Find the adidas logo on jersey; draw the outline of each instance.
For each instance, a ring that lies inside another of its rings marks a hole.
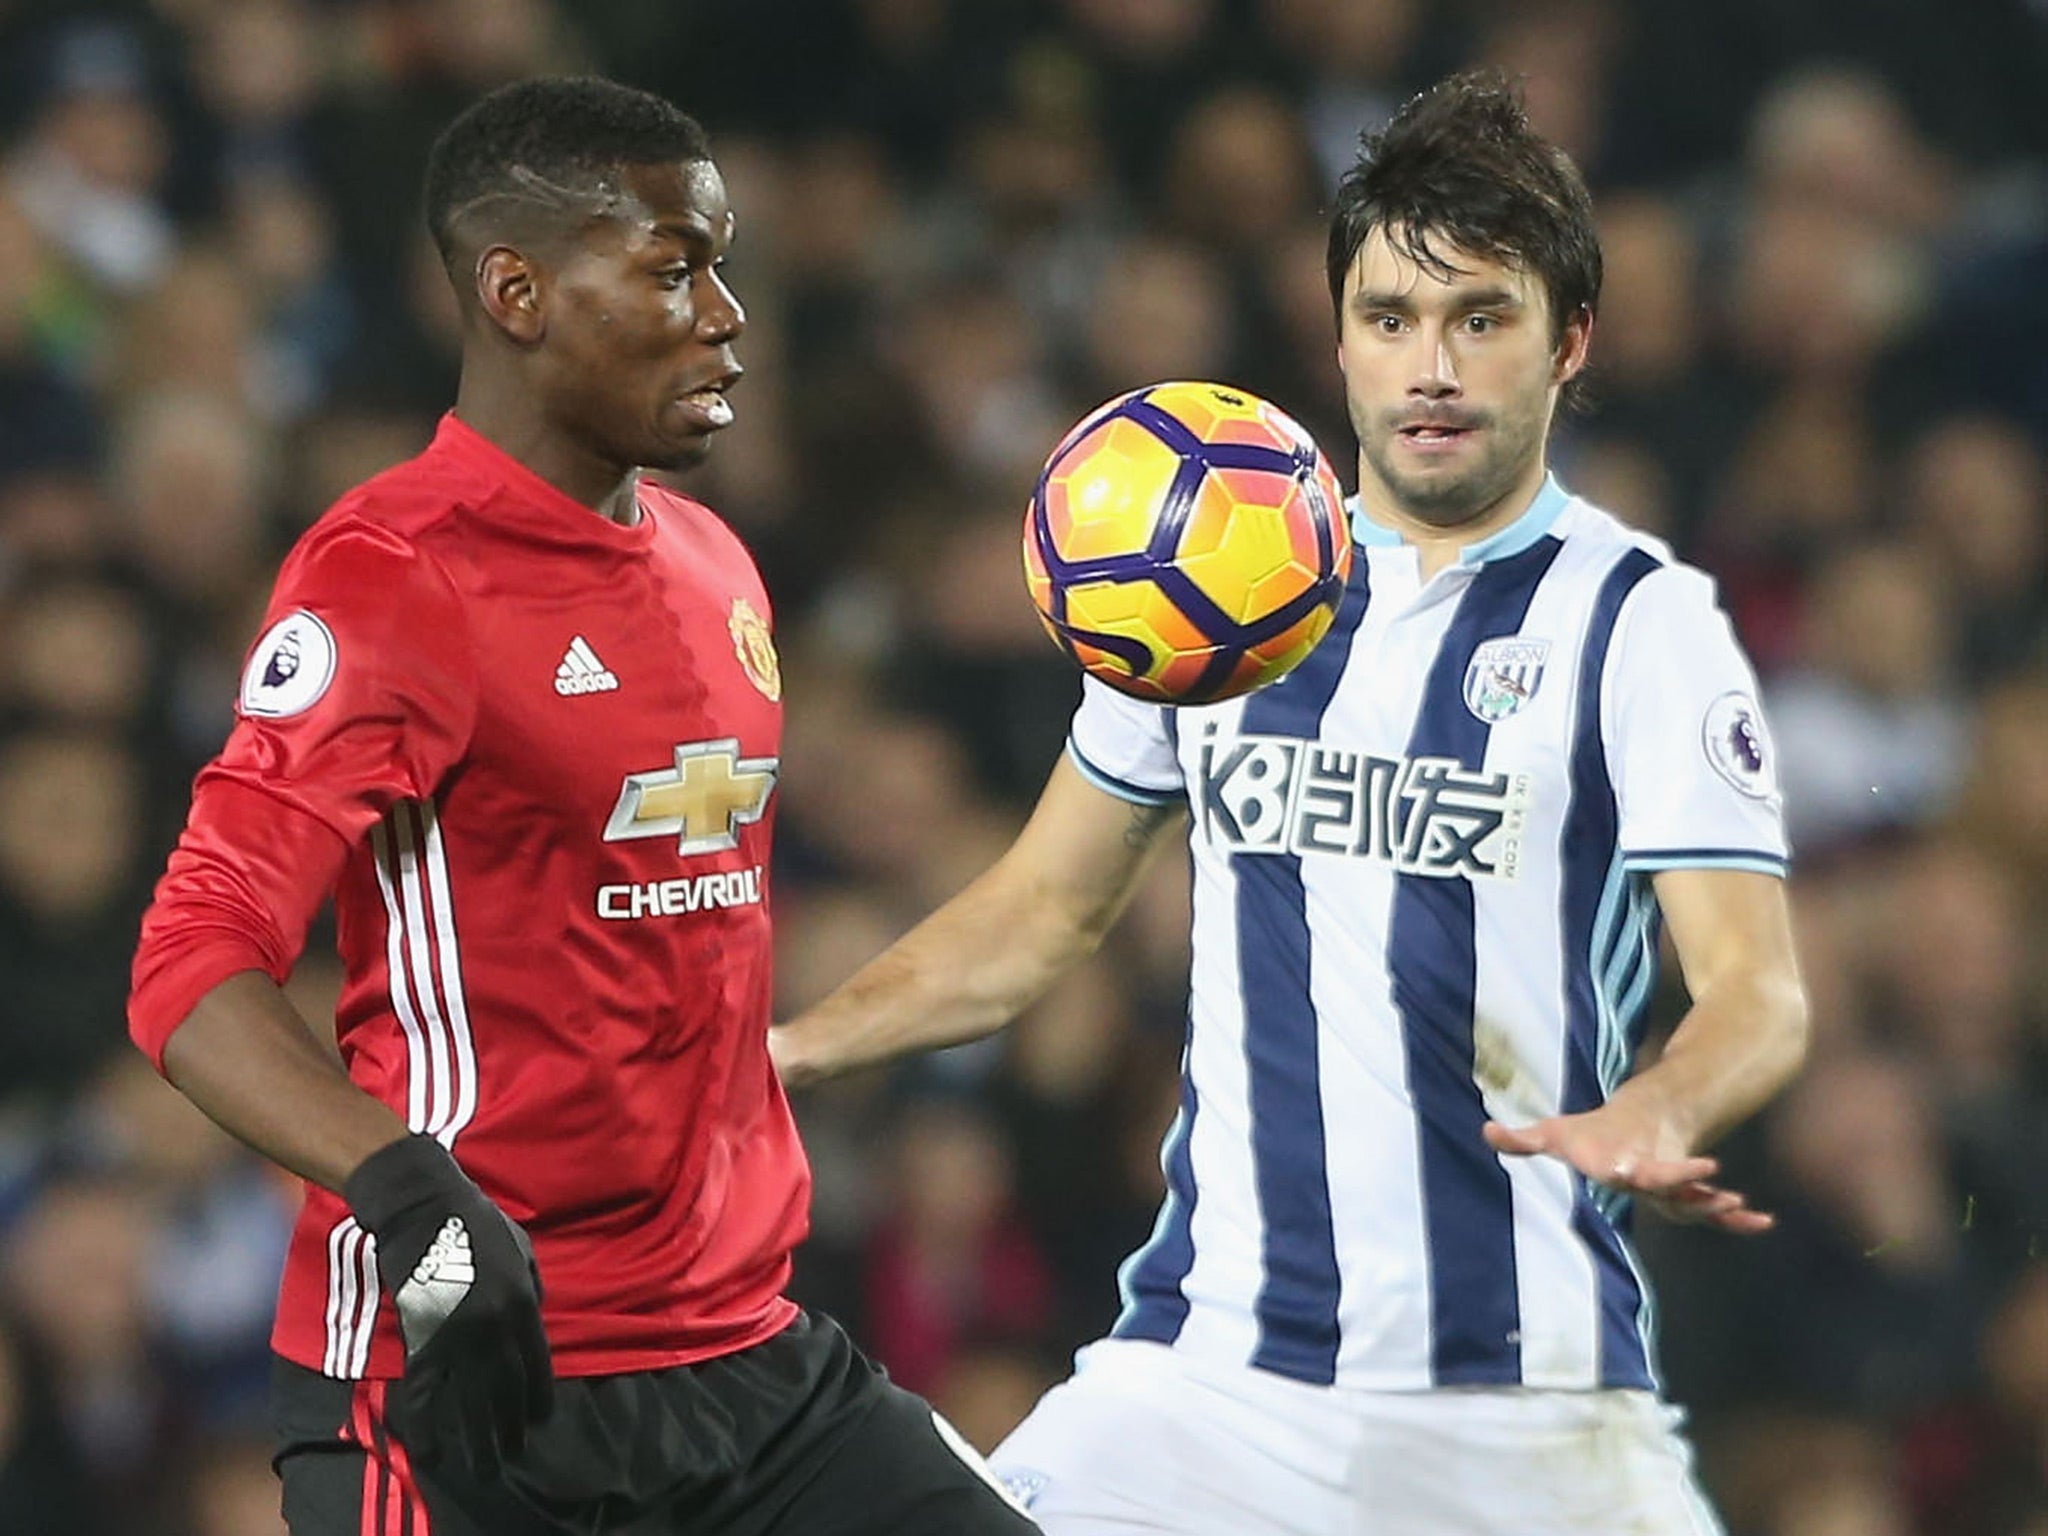
[[[565,697],[612,691],[620,687],[618,677],[603,664],[583,637],[579,635],[573,638],[557,670],[554,682],[555,692]]]

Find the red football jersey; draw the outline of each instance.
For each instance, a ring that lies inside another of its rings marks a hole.
[[[450,415],[426,453],[358,487],[307,532],[286,561],[242,682],[237,724],[221,755],[198,776],[190,818],[144,924],[131,1003],[131,1032],[153,1059],[200,995],[239,970],[287,976],[320,902],[332,891],[346,979],[335,1023],[350,1078],[443,1144],[534,1241],[556,1369],[571,1376],[656,1368],[742,1349],[787,1324],[789,1253],[806,1231],[810,1174],[765,1044],[771,1004],[769,846],[780,737],[780,681],[759,574],[737,537],[706,508],[654,485],[639,488],[640,521],[625,528],[570,500]],[[283,1279],[274,1343],[285,1357],[334,1377],[395,1376],[404,1364],[393,1312],[380,1304],[372,1246],[336,1195],[310,1186]]]

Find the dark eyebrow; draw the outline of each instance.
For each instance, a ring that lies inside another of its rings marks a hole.
[[[711,244],[715,238],[713,232],[704,225],[664,221],[656,224],[652,230],[657,236],[685,244]]]
[[[1525,301],[1510,290],[1498,286],[1471,291],[1458,295],[1458,307],[1465,310],[1486,309],[1513,309],[1523,307]]]
[[[1412,306],[1407,295],[1403,293],[1359,291],[1352,300],[1352,308],[1361,313],[1383,311],[1405,313],[1412,311]]]
[[[1506,288],[1494,286],[1459,292],[1455,296],[1455,308],[1461,311],[1488,309],[1518,309],[1524,306],[1524,300]],[[1353,298],[1352,307],[1357,313],[1379,313],[1412,314],[1414,309],[1410,293],[1361,291]]]
[[[660,220],[651,227],[656,239],[672,242],[693,251],[718,252],[722,243],[729,248],[736,235],[736,224],[728,213],[722,228],[712,225],[708,219],[686,222],[674,219]]]

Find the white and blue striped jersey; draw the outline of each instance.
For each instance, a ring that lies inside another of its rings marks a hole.
[[[1648,1288],[1627,1242],[1628,1211],[1554,1158],[1501,1159],[1481,1139],[1488,1116],[1513,1124],[1597,1106],[1628,1073],[1656,967],[1658,917],[1649,875],[1673,867],[1787,868],[1774,764],[1751,670],[1705,576],[1549,480],[1524,516],[1424,583],[1414,549],[1354,512],[1358,560],[1331,633],[1289,677],[1244,699],[1174,710],[1086,683],[1068,751],[1095,784],[1132,801],[1188,800],[1194,881],[1191,1010],[1179,1112],[1162,1153],[1169,1188],[1152,1237],[1121,1270],[1125,1306],[1113,1332],[1308,1381],[1377,1390],[1512,1384],[1564,1389],[1656,1386]]]

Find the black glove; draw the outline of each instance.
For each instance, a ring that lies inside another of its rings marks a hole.
[[[397,1424],[410,1451],[425,1462],[439,1460],[443,1434],[455,1437],[475,1468],[484,1469],[522,1449],[528,1424],[546,1417],[553,1400],[553,1373],[539,1308],[541,1286],[527,1234],[491,1202],[436,1139],[415,1133],[379,1150],[358,1166],[341,1191],[360,1225],[375,1237],[379,1275],[398,1312],[406,1350],[405,1409]]]

